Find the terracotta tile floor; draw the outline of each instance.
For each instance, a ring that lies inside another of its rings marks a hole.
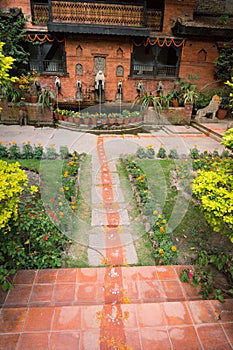
[[[229,299],[222,304],[217,301],[201,300],[197,290],[179,281],[181,266],[127,267],[80,269],[63,269],[32,271],[19,271],[14,278],[15,286],[13,290],[1,295],[2,305],[0,321],[0,350],[52,350],[70,350],[74,349],[87,350],[111,349],[134,350],[144,349],[175,350],[224,350],[233,349],[233,300]],[[113,297],[107,294],[106,290],[118,294]],[[111,290],[110,277],[116,279]],[[121,286],[117,276],[122,280]]]

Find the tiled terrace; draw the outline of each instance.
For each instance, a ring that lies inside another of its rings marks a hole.
[[[226,300],[224,304],[217,301],[201,300],[197,290],[188,284],[180,282],[179,277],[182,266],[158,266],[156,267],[121,267],[41,270],[37,271],[19,271],[14,278],[15,288],[2,296],[2,305],[0,333],[0,349],[5,350],[51,349],[58,350],[85,349],[89,350],[102,349],[130,349],[134,350],[145,349],[182,349],[227,350],[233,348],[233,300]]]

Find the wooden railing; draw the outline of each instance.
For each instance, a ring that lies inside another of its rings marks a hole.
[[[52,14],[51,22],[62,23],[94,24],[120,26],[124,26],[147,27],[157,31],[161,30],[161,25],[162,11],[158,10],[148,10],[145,14],[143,6],[112,4],[89,2],[56,1],[52,1],[51,16]],[[33,12],[34,23],[39,24],[46,24],[49,20],[49,9],[48,5],[40,4],[38,3],[34,5]]]
[[[34,21],[32,21],[36,24],[47,24],[49,20],[49,10],[48,5],[42,4],[34,4],[33,11],[33,17]]]

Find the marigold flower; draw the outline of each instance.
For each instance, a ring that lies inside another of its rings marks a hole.
[[[172,246],[171,249],[174,253],[177,249],[176,246]]]
[[[166,222],[166,219],[163,219],[162,222],[164,224],[166,224],[167,220]]]
[[[161,247],[159,250],[159,254],[162,254],[164,251]]]
[[[70,161],[69,164],[69,165],[74,166],[75,162],[74,164],[74,161]]]
[[[56,145],[54,144],[50,144],[50,147],[54,147]]]
[[[160,227],[160,232],[163,233],[165,232],[165,229],[162,227]]]
[[[157,215],[158,213],[157,209],[156,211],[155,209],[153,212],[154,215]]]
[[[162,215],[158,215],[158,218],[161,219],[162,217]]]
[[[43,240],[43,241],[47,241],[48,239],[47,235],[44,235]]]
[[[163,252],[162,254],[160,254],[161,257],[165,257],[164,256]]]
[[[69,171],[66,171],[63,176],[66,177],[67,177],[69,173],[67,172]]]

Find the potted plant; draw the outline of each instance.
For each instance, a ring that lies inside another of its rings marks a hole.
[[[178,107],[180,104],[180,93],[177,89],[173,89],[169,95],[170,95],[170,100],[172,104],[173,107]]]
[[[3,97],[5,97],[8,102],[12,102],[15,103],[19,102],[22,97],[22,91],[10,82],[9,83],[1,88],[1,93]]]
[[[228,112],[229,108],[229,98],[225,96],[220,98],[222,99],[221,100],[219,108],[217,112],[217,118],[221,120],[225,118]]]
[[[198,94],[196,90],[190,89],[186,89],[186,90],[183,96],[184,104],[194,104],[198,98]]]
[[[41,90],[39,82],[39,76],[36,70],[31,71],[33,72],[28,72],[27,74],[23,74],[19,77],[17,82],[20,90],[21,90],[27,102],[36,103],[38,99],[38,95]]]
[[[170,105],[172,98],[171,94],[167,94],[167,95],[160,94],[159,96],[161,105],[163,109],[168,109]]]
[[[146,91],[144,91],[143,95],[137,98],[135,102],[136,102],[141,105],[141,110],[145,112],[146,111],[147,111],[149,107],[153,107],[153,109],[157,112],[157,116],[159,116],[161,112],[162,108],[162,103],[161,105],[160,97],[156,96],[153,96],[152,92],[151,91],[148,95]]]

